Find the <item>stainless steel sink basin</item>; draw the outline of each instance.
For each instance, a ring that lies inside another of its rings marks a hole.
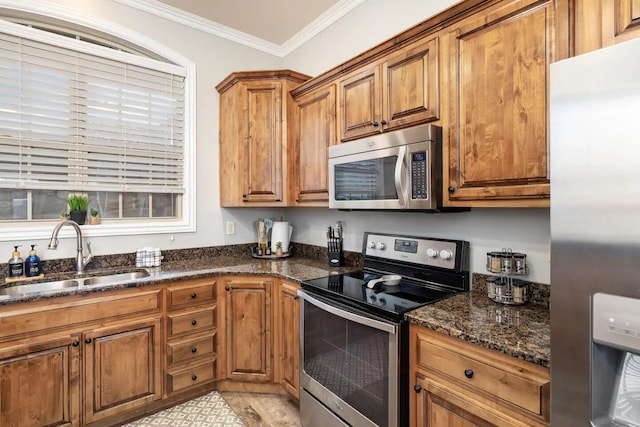
[[[149,272],[142,270],[137,271],[98,276],[90,277],[82,279],[82,284],[86,286],[109,283],[115,283],[119,282],[124,283],[128,282],[132,280],[143,278],[149,276]]]
[[[150,276],[148,272],[144,270],[138,270],[132,272],[109,274],[87,277],[80,277],[72,279],[54,281],[37,283],[28,283],[0,288],[0,296],[5,295],[11,296],[12,295],[42,293],[66,290],[81,289],[86,286],[90,286],[102,284],[109,284],[126,283],[130,281]]]
[[[68,280],[63,280],[50,282],[36,283],[31,283],[6,287],[0,289],[0,295],[14,295],[28,293],[43,292],[47,292],[59,290],[70,290],[73,288],[78,288],[80,284],[79,280],[72,279]]]

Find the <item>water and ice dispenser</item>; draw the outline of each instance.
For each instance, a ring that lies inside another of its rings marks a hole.
[[[593,339],[591,365],[591,395],[592,427],[640,427],[640,299],[631,298],[596,292],[593,296],[592,313],[592,335]]]

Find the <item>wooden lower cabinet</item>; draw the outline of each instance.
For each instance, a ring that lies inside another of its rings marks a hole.
[[[280,281],[275,299],[274,316],[275,321],[274,332],[274,348],[275,381],[281,384],[287,393],[296,399],[299,399],[299,359],[300,355],[299,332],[300,325],[299,316],[299,299],[297,292],[299,285],[291,282]]]
[[[0,426],[6,427],[59,426],[79,426],[79,393],[80,389],[79,376],[79,363],[80,337],[75,334],[53,339],[49,336],[31,339],[26,342],[9,343],[1,346],[0,355]]]
[[[271,303],[272,289],[274,281],[263,277],[237,276],[224,280],[226,319],[226,379],[257,382],[269,382],[273,381],[272,356],[272,312]]]
[[[84,423],[90,423],[126,410],[137,408],[162,397],[162,374],[160,332],[160,316],[149,320],[98,329],[83,334],[83,348],[85,373],[84,390]]]
[[[435,427],[444,426],[467,427],[471,426],[524,427],[549,427],[550,376],[549,369],[433,331],[411,323],[410,328],[410,378],[412,378],[410,408],[411,427],[426,426]]]

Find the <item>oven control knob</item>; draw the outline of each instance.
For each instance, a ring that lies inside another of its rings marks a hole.
[[[384,250],[386,247],[386,246],[383,242],[379,242],[376,244],[376,248],[380,250]]]
[[[432,248],[428,248],[426,252],[427,257],[430,258],[434,258],[438,256],[438,252],[437,250]]]
[[[368,246],[369,248],[374,249],[375,249],[376,245],[377,244],[373,241],[369,241]]]
[[[440,253],[440,258],[446,260],[450,259],[453,255],[451,251],[449,250],[441,250]]]

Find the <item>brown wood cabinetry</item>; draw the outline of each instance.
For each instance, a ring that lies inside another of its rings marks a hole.
[[[226,378],[240,381],[269,382],[273,381],[272,358],[272,314],[271,301],[273,280],[262,277],[240,276],[224,279],[226,320]]]
[[[0,426],[77,426],[79,422],[80,387],[79,376],[80,364],[79,360],[80,338],[77,334],[53,338],[49,336],[3,344],[0,348]]]
[[[217,353],[217,281],[214,277],[180,282],[167,288],[167,360],[166,395],[170,395],[207,384],[217,379],[216,371]]]
[[[293,170],[291,177],[292,194],[291,199],[293,205],[308,206],[328,206],[328,147],[337,143],[336,134],[336,96],[335,85],[331,84],[304,95],[295,99],[295,111],[292,129],[294,130],[295,139],[290,151],[293,157],[291,162]]]
[[[426,41],[422,40],[410,44],[376,63],[365,66],[338,80],[338,115],[339,137],[342,142],[382,132],[438,119],[438,83],[437,79],[438,53],[438,38],[431,38]]]
[[[310,77],[287,70],[273,71],[233,73],[216,87],[220,94],[220,132],[219,136],[220,184],[220,202],[222,207],[245,206],[286,206],[288,202],[288,157],[289,137],[288,126],[293,110],[293,103],[289,91]]]
[[[299,340],[299,299],[297,292],[299,285],[291,282],[281,281],[278,286],[275,299],[274,317],[275,321],[274,332],[274,361],[275,381],[281,384],[287,393],[299,400],[299,357],[300,353]]]
[[[84,423],[91,423],[127,410],[143,406],[162,397],[162,373],[160,331],[160,316],[149,320],[97,329],[83,334],[84,373]]]
[[[577,55],[636,38],[640,37],[640,0],[574,0],[575,28],[575,54]]]
[[[107,422],[111,417],[127,411],[140,409],[162,397],[162,348],[161,343],[162,289],[151,288],[103,292],[94,296],[74,296],[7,306],[0,312],[0,323],[5,329],[0,341],[0,424],[10,426],[34,426],[83,425],[95,422]]]
[[[447,85],[449,89],[448,131],[445,135],[444,154],[448,164],[448,173],[444,180],[445,192],[448,196],[448,206],[548,206],[550,193],[548,120],[548,73],[550,63],[568,56],[568,6],[566,1],[508,0],[495,3],[447,28],[447,46],[444,57],[448,59]]]
[[[471,426],[540,427],[549,425],[550,374],[548,369],[475,345],[442,334],[416,325],[410,324],[410,365],[412,394],[410,414],[412,426],[438,426],[442,425]]]

